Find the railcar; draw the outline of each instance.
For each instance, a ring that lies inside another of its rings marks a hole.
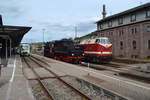
[[[60,60],[67,62],[74,63],[80,63],[84,58],[84,54],[83,47],[80,45],[75,45],[73,41],[71,40],[59,40],[55,41],[49,42],[45,44],[45,49],[44,47],[45,51],[44,49],[45,52],[44,55],[55,59]]]
[[[80,42],[80,46],[81,45],[84,47],[85,61],[89,62],[93,61],[92,62],[102,63],[100,62],[107,62],[111,61],[112,57],[112,44],[110,43],[108,38],[106,37],[102,37],[98,38],[85,40]]]
[[[24,43],[23,42],[20,46],[20,55],[23,56],[30,56],[30,44]]]

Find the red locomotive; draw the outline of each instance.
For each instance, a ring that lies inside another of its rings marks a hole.
[[[106,37],[100,37],[100,38],[85,40],[79,43],[83,46],[84,46],[85,61],[92,62],[90,61],[94,62],[98,62],[96,63],[103,62],[107,62],[111,60],[112,58],[112,44],[110,43],[108,38]]]

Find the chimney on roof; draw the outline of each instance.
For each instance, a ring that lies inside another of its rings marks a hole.
[[[0,14],[0,26],[2,26],[3,25],[2,16]]]
[[[102,11],[103,20],[106,16],[106,7],[104,3],[103,6],[103,13]]]

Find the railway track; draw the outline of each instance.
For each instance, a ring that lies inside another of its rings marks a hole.
[[[36,57],[35,59],[37,59],[37,61],[39,61],[40,64],[40,60],[45,61],[45,59],[47,59],[47,58],[43,59],[45,57],[35,56],[34,54],[33,57]],[[50,64],[52,62],[53,64],[57,63],[57,61],[56,62],[52,60],[50,60],[50,62],[49,61],[47,63],[49,63]],[[109,90],[107,91],[106,95],[108,94],[109,97],[109,94],[114,95],[112,92],[108,93]],[[52,65],[50,69],[56,66]],[[78,86],[76,87],[73,82],[73,86],[75,86],[76,88],[78,88]],[[92,98],[92,100],[97,100]],[[86,94],[86,92],[82,92]],[[114,99],[110,99],[110,100],[114,100]],[[120,68],[120,67],[117,67],[117,68]],[[119,84],[120,84],[120,81],[119,81]],[[85,85],[82,85],[82,86],[85,86]],[[112,67],[116,65],[114,65]],[[61,67],[61,66],[58,66]],[[118,81],[117,84],[118,84]],[[128,82],[127,82],[128,85]],[[98,87],[97,87],[98,90]],[[98,92],[101,93],[101,92]],[[112,98],[114,98],[112,97]],[[63,68],[63,67],[62,67]],[[82,82],[81,83],[82,83]],[[125,84],[126,84],[126,83]],[[81,88],[80,88],[81,89]],[[103,89],[102,89],[103,90]],[[82,91],[82,90],[81,90]],[[93,92],[93,91],[92,91]],[[98,99],[99,100],[99,99]],[[119,99],[120,100],[120,99]],[[122,99],[121,100],[122,100]]]
[[[33,72],[36,76],[36,78],[38,82],[42,89],[42,90],[45,94],[48,99],[49,100],[53,100],[53,99],[47,88],[45,86],[41,79],[41,78],[38,74],[34,69],[24,57],[23,60],[27,65],[28,67],[32,69]]]
[[[150,84],[150,80],[149,73],[143,72],[139,71],[141,70],[136,69],[135,70],[136,66],[123,63],[119,64],[121,63],[115,63],[101,64],[93,64],[91,62],[89,67],[97,70],[106,70],[110,71],[115,72],[115,75],[117,75],[121,77],[123,77],[137,81],[138,81]],[[88,64],[84,62],[79,66],[88,66]],[[135,73],[142,73],[146,74],[142,76],[140,75]],[[36,59],[39,61],[39,59],[34,57]],[[121,67],[121,66],[125,66],[126,67]]]
[[[125,77],[130,79],[142,82],[150,84],[150,77],[149,73],[145,73],[138,70],[136,70],[134,68],[134,67],[129,66],[123,67],[119,67],[122,65],[116,64],[110,64],[112,63],[104,64],[96,64],[90,63],[90,64],[83,62],[85,63],[81,63],[81,66],[85,66],[98,70],[107,70],[113,72],[115,72],[115,75],[122,76],[120,77]],[[139,75],[142,74],[144,75]],[[135,70],[133,70],[131,69],[133,69]]]
[[[111,61],[116,62],[128,64],[138,64],[141,63],[139,64],[144,63],[150,63],[149,61],[140,61],[136,60],[124,59],[114,59]]]
[[[47,67],[46,65],[48,65],[47,63],[42,61],[42,60],[37,59],[34,57],[30,57],[27,59],[29,59],[35,63],[40,67],[45,69],[47,71],[51,73],[55,78],[55,80],[59,81],[61,84],[65,85],[65,89],[68,89],[66,90],[67,92],[69,88],[69,91],[74,92],[75,95],[76,93],[76,96],[81,98],[81,100],[90,100],[92,99],[77,89],[75,88],[71,85],[65,81],[59,76],[54,72],[48,68]],[[46,81],[43,81],[39,74],[36,72],[32,65],[32,64],[29,63],[26,59],[27,58],[23,58],[23,59],[28,66],[30,68],[31,68],[35,75],[36,75],[37,79],[43,90],[46,94],[49,99],[47,100],[55,100],[55,98],[52,94],[51,96],[51,93],[47,87],[46,85],[48,84],[44,82]],[[41,64],[42,62],[43,64]],[[43,65],[44,63],[45,65]]]

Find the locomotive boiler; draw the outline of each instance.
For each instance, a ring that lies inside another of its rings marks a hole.
[[[49,42],[45,44],[45,48],[44,52],[45,51],[44,55],[55,59],[67,62],[74,63],[80,63],[84,58],[84,54],[83,47],[80,45],[75,45],[73,41],[71,40],[59,40],[55,41]]]

